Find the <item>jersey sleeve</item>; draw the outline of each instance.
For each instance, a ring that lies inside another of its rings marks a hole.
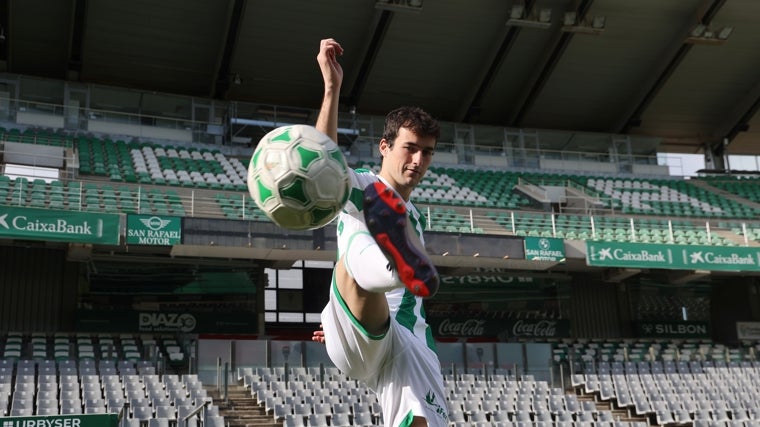
[[[372,171],[365,169],[355,169],[351,171],[350,177],[351,183],[351,188],[348,200],[343,209],[344,213],[354,214],[362,211],[363,207],[363,190],[370,184],[378,181],[377,176]]]

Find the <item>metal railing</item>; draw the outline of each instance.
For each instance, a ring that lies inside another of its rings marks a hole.
[[[62,180],[63,203],[57,206],[50,205],[50,190],[46,188],[42,199],[38,194],[32,202],[32,194],[40,191],[34,187],[34,177],[29,177],[25,184],[9,183],[6,197],[0,203],[7,206],[30,207],[104,213],[137,213],[159,215],[170,215],[199,218],[233,219],[251,221],[269,221],[245,191],[229,191],[145,184],[134,184],[101,180]],[[429,231],[450,231],[489,234],[509,234],[526,235],[528,231],[547,237],[563,237],[562,228],[556,226],[559,220],[568,218],[563,214],[494,208],[479,208],[432,204],[417,204],[430,218]],[[600,219],[613,220],[616,228],[626,228],[626,237],[632,242],[641,241],[641,230],[651,230],[655,228],[667,234],[669,243],[673,243],[679,230],[688,230],[705,233],[709,236],[725,232],[736,236],[734,243],[748,245],[751,240],[746,237],[760,227],[760,220],[724,218],[705,218],[613,215],[572,215],[579,217],[571,225],[578,231],[584,231],[592,238],[597,238],[601,233]],[[436,211],[442,208],[454,212],[457,220],[453,231],[435,218]],[[88,201],[88,191],[94,191],[96,195]],[[167,207],[156,207],[156,202]],[[68,186],[76,182],[73,190]],[[658,220],[659,224],[651,225]]]

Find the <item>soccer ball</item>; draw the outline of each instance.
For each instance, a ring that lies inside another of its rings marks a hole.
[[[303,230],[319,228],[333,220],[342,209],[348,199],[351,187],[349,169],[339,146],[326,135],[315,128],[307,125],[291,125],[277,128],[271,131],[262,138],[253,152],[248,170],[247,185],[254,202],[273,222],[284,228],[295,230]]]

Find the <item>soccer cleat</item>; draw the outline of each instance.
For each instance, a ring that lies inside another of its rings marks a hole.
[[[406,204],[395,191],[380,182],[375,182],[364,189],[363,211],[366,223],[370,232],[396,271],[400,280],[413,295],[426,298],[431,297],[437,293],[439,286],[439,277],[437,271],[422,246],[421,242],[408,222]]]

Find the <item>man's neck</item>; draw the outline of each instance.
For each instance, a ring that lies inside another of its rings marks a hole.
[[[412,190],[411,189],[401,188],[392,181],[386,177],[381,172],[378,176],[384,184],[391,188],[393,188],[405,202],[408,202],[410,198]]]

